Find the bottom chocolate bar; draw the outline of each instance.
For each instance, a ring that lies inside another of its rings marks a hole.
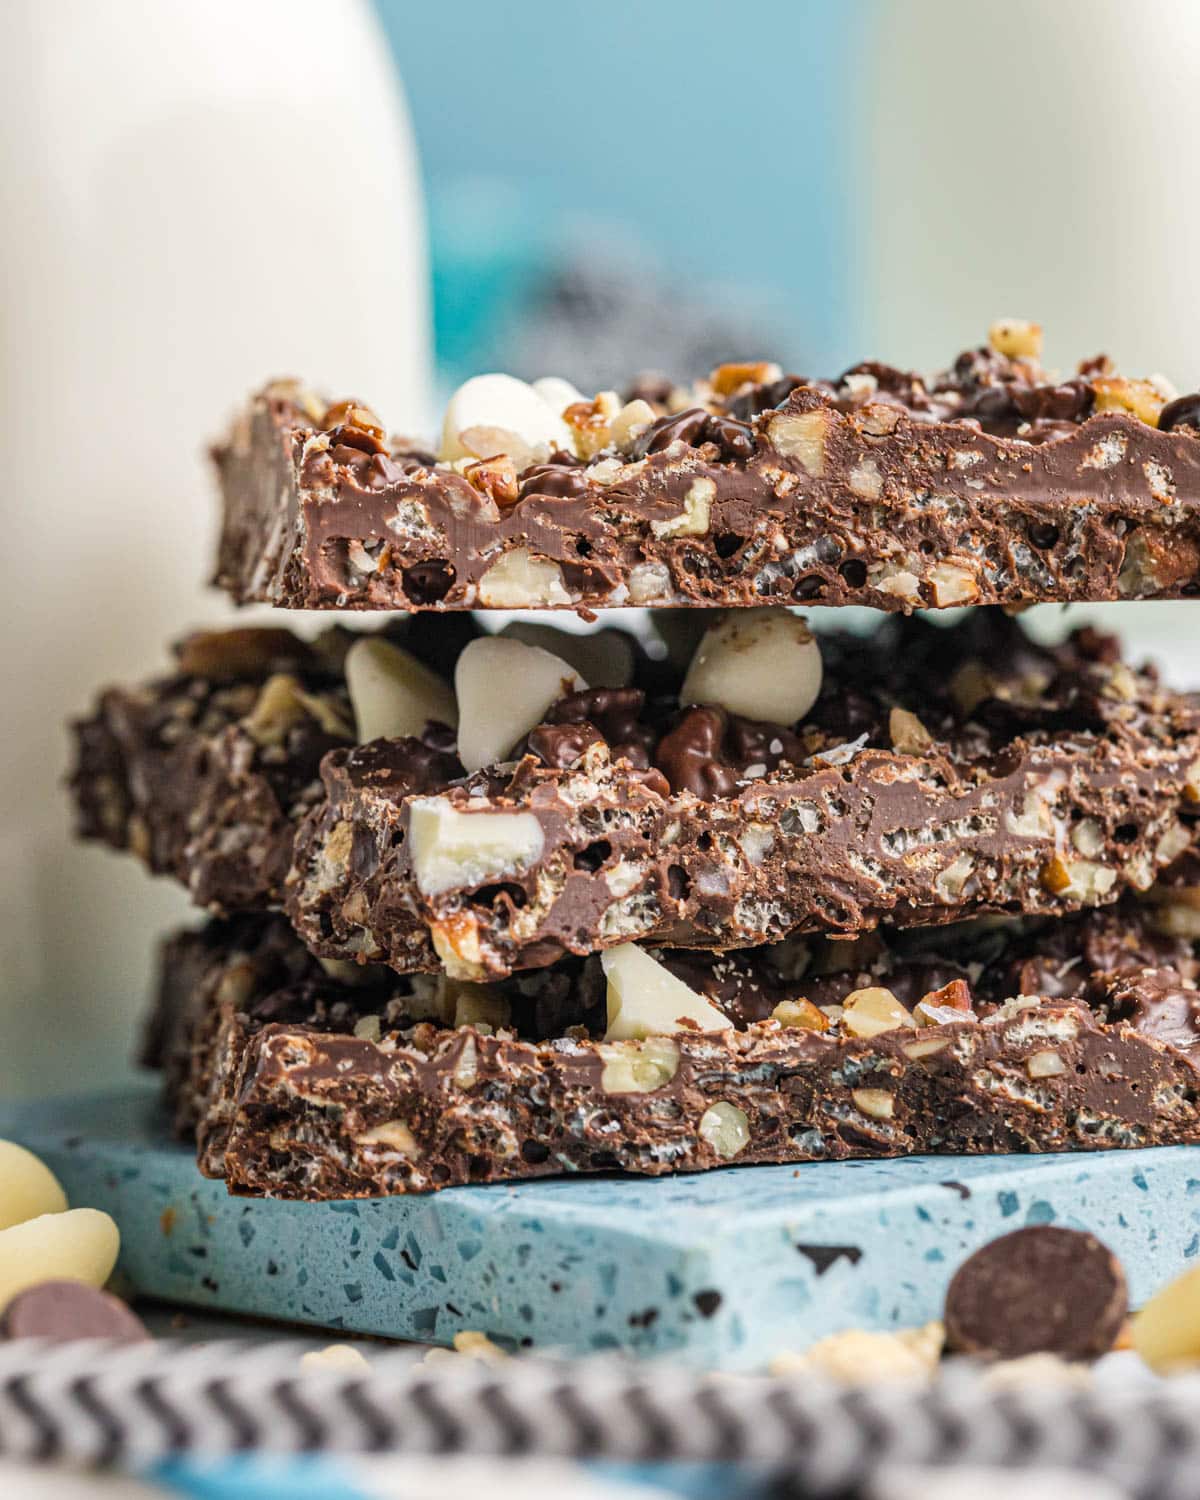
[[[578,961],[486,987],[426,976],[357,971],[357,984],[313,958],[279,917],[244,917],[173,938],[166,948],[161,1002],[151,1027],[178,1126],[196,1133],[201,1169],[239,1193],[314,1200],[425,1191],[458,1184],[607,1169],[656,1174],[726,1165],[936,1152],[1042,1151],[1200,1142],[1200,1072],[1190,1050],[1200,1036],[1200,966],[1190,924],[1174,920],[1183,891],[1164,904],[1130,902],[1060,920],[985,919],[951,928],[873,934],[852,942],[816,938],[723,955],[635,950],[637,1005],[665,973],[683,982],[675,992],[725,1017],[729,1028],[605,1041],[606,983],[599,960]]]

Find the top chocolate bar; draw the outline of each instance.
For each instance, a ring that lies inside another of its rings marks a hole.
[[[726,364],[688,390],[657,381],[587,399],[565,382],[484,375],[467,382],[449,402],[438,459],[403,440],[389,440],[378,417],[355,401],[329,405],[294,381],[276,381],[253,398],[215,454],[224,499],[217,582],[237,599],[297,608],[395,609],[566,608],[588,611],[617,606],[744,606],[768,603],[860,604],[901,612],[966,604],[1180,597],[1200,592],[1200,393],[1176,398],[1161,380],[1126,380],[1099,358],[1065,381],[1043,372],[1036,324],[994,324],[988,347],[963,353],[948,372],[929,380],[876,363],[861,363],[836,382],[804,380],[766,364]]]

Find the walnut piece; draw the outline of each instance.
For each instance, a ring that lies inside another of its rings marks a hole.
[[[571,600],[564,584],[561,568],[552,559],[532,553],[527,548],[515,548],[505,553],[483,573],[479,581],[479,599],[482,606],[490,608],[528,608],[569,605]]]

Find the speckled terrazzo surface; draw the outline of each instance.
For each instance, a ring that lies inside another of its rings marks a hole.
[[[647,1355],[669,1354],[700,1366],[745,1368],[843,1327],[915,1324],[939,1314],[948,1277],[970,1250],[1007,1229],[1047,1221],[1091,1229],[1107,1241],[1128,1269],[1135,1304],[1200,1250],[1200,1151],[1187,1147],[1042,1157],[936,1158],[744,1168],[666,1179],[592,1178],[452,1189],[433,1196],[310,1205],[236,1199],[198,1174],[188,1149],[166,1142],[152,1091],[131,1091],[0,1109],[0,1136],[18,1139],[42,1155],[60,1177],[73,1204],[107,1208],[123,1229],[121,1268],[142,1295],[248,1315],[442,1343],[464,1328],[482,1329],[504,1342],[585,1352],[622,1347]]]

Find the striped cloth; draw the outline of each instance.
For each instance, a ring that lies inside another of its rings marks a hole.
[[[799,1492],[823,1495],[863,1485],[885,1467],[935,1465],[1072,1467],[1107,1476],[1133,1497],[1191,1500],[1200,1492],[1200,1378],[1075,1388],[1039,1384],[997,1389],[967,1368],[930,1386],[841,1387],[814,1380],[703,1376],[674,1367],[603,1360],[565,1362],[529,1356],[494,1366],[464,1359],[427,1366],[405,1351],[374,1356],[369,1371],[300,1371],[298,1344],[231,1341],[187,1347],[164,1342],[115,1348],[88,1343],[48,1346],[19,1342],[0,1345],[0,1455],[9,1459],[117,1466],[140,1474],[180,1454],[215,1458],[235,1454],[417,1454],[739,1464],[769,1469]]]

